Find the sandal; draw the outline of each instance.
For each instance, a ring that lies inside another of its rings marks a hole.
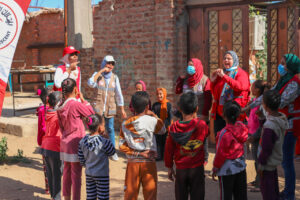
[[[251,181],[253,182],[248,183],[248,186],[252,186],[252,187],[256,186],[256,181]]]
[[[260,192],[260,188],[258,188],[254,187],[256,188],[252,188],[248,191],[253,192]]]

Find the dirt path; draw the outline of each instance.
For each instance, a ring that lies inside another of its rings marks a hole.
[[[17,200],[50,199],[48,194],[44,194],[44,182],[41,159],[41,155],[37,153],[36,137],[28,137],[24,138],[0,133],[0,139],[4,136],[8,138],[8,155],[11,156],[16,155],[18,149],[22,149],[24,152],[24,156],[30,160],[30,163],[6,164],[0,166],[0,200]],[[126,161],[121,154],[119,162],[110,162],[110,195],[112,200],[123,199],[123,188],[126,166]],[[158,174],[158,200],[175,199],[174,194],[174,184],[167,179],[167,171],[162,162],[157,162]],[[212,200],[219,199],[219,191],[217,182],[212,181],[210,177],[206,175],[206,199]],[[248,182],[253,181],[254,173],[253,161],[247,161],[247,168]],[[300,163],[297,163],[296,169],[298,170],[297,185],[297,199],[300,199]],[[252,200],[260,200],[261,196],[260,193],[252,193],[248,192],[248,198]],[[82,199],[86,199],[85,186],[85,178],[83,175],[82,182]],[[211,153],[208,165],[206,167],[207,172],[211,169],[211,165],[214,154]],[[280,168],[279,172],[280,176],[280,187],[282,188],[283,184],[282,171]],[[139,199],[143,199],[141,192],[140,191]]]

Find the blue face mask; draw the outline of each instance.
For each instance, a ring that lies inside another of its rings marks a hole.
[[[278,67],[278,72],[280,75],[281,76],[287,75],[286,74],[287,72],[285,68],[282,64],[279,64]]]
[[[187,72],[190,76],[191,75],[195,74],[195,67],[190,65],[187,67]]]

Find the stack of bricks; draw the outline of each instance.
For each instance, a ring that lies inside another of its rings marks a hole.
[[[133,0],[123,1],[119,0],[113,1],[103,0],[98,6],[94,7],[94,16],[93,14],[94,29],[93,33],[94,39],[93,48],[94,46],[94,58],[100,63],[105,55],[112,54],[117,62],[114,71],[119,77],[124,97],[127,113],[129,113],[128,107],[131,96],[135,91],[134,85],[136,81],[142,80],[146,83],[148,93],[150,94],[152,103],[156,102],[156,88],[163,87],[167,89],[168,97],[174,105],[175,96],[174,91],[175,82],[179,74],[187,64],[187,40],[186,36],[187,24],[186,10],[184,9],[185,1],[181,0]]]

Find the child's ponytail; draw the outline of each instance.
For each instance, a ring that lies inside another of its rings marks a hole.
[[[98,114],[94,114],[89,116],[85,118],[84,117],[84,122],[85,122],[88,128],[91,133],[97,132],[97,130],[99,126],[99,125],[103,123],[103,118]]]
[[[74,89],[76,86],[76,82],[75,80],[71,78],[68,78],[64,80],[63,81],[61,85],[62,91],[62,101],[60,105],[60,106],[64,104],[66,97],[66,95],[72,93]]]

